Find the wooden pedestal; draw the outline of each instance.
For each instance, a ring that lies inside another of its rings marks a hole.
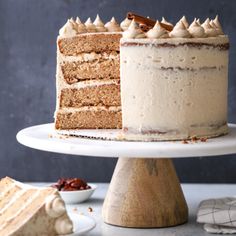
[[[188,210],[186,202],[177,176],[172,161],[169,159],[135,158],[119,158],[109,188],[107,195],[104,202],[102,213],[104,222],[110,224],[125,227],[143,228],[162,227],[175,226],[186,222],[188,218]]]

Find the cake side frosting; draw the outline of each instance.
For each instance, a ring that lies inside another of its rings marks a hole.
[[[182,18],[173,28],[170,32],[161,26],[159,22],[142,37],[137,38],[139,26],[133,21],[121,39],[121,87],[123,134],[125,139],[150,141],[159,140],[170,140],[187,139],[193,136],[202,137],[213,137],[228,133],[227,122],[228,51],[229,47],[229,40],[227,36],[222,34],[223,32],[219,25],[210,25],[210,20],[201,25],[195,20],[189,27],[186,18]],[[214,20],[218,21],[218,17]]]

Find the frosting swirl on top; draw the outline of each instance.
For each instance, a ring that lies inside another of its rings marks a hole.
[[[106,29],[110,32],[118,32],[122,31],[120,26],[119,25],[116,21],[114,17],[112,17],[112,19],[108,22],[105,24]]]
[[[181,20],[186,28],[190,27],[189,26],[189,24],[185,16],[184,16],[179,20]]]
[[[191,25],[190,25],[188,30],[193,37],[196,38],[201,38],[206,37],[205,31],[203,27],[197,22],[196,18],[195,18]]]
[[[177,38],[190,38],[191,36],[187,29],[186,28],[183,22],[182,21],[181,19],[175,26],[171,32],[169,34],[170,37]]]
[[[123,33],[123,38],[145,38],[145,34],[142,31],[138,26],[134,20],[133,19],[128,29],[124,32]]]
[[[126,18],[121,22],[120,27],[121,27],[123,31],[127,30],[130,25],[132,21],[127,18]]]
[[[95,21],[92,23],[95,25],[98,32],[106,32],[107,30],[104,25],[104,24],[100,18],[98,14],[97,15]]]
[[[75,26],[74,21],[73,19],[68,19],[66,23],[59,31],[59,35],[65,37],[72,37],[77,35],[77,30]]]
[[[224,35],[224,33],[222,29],[222,27],[219,21],[218,16],[217,14],[215,18],[215,19],[211,21],[210,22],[211,25],[216,28],[216,30],[219,36],[220,35]]]
[[[77,17],[75,22],[77,25],[77,32],[80,33],[86,33],[87,31],[86,27],[81,21],[79,17]]]
[[[218,35],[216,28],[214,28],[211,26],[209,18],[208,17],[202,25],[203,29],[204,27],[205,32],[208,37],[213,37]]]
[[[85,23],[86,29],[87,27],[87,32],[96,32],[97,30],[96,31],[96,27],[92,22],[90,16]]]
[[[168,32],[168,31],[161,26],[159,22],[160,21],[156,21],[156,22],[155,26],[146,33],[147,37],[150,38],[156,39],[157,38],[167,38],[169,37]]]
[[[163,16],[161,22],[161,23],[169,25],[173,27],[173,24],[169,23],[171,22],[166,21],[166,20]]]

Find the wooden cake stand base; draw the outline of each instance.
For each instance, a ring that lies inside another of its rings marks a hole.
[[[102,213],[104,222],[109,224],[126,227],[144,228],[159,227],[165,227],[178,225],[187,222],[188,216],[188,209],[180,184],[173,165],[172,160],[168,159],[126,158],[119,158],[111,181],[107,195],[104,202]]]

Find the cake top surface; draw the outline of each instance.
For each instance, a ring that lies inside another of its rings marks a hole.
[[[80,34],[95,33],[109,33],[122,32],[124,28],[126,30],[131,22],[131,20],[125,19],[121,24],[117,23],[116,19],[113,17],[105,25],[99,15],[98,14],[93,22],[90,17],[87,19],[85,23],[82,23],[82,22],[78,16],[75,21],[73,18],[68,19],[66,23],[59,31],[59,37],[72,37],[76,36]]]
[[[153,20],[149,18],[143,17],[133,13],[129,12],[124,20],[119,24],[113,16],[105,25],[98,14],[93,22],[90,17],[83,23],[78,16],[75,20],[72,18],[68,19],[66,23],[59,31],[59,38],[65,38],[77,36],[81,34],[114,33],[121,33],[123,34],[122,38],[127,39],[158,39],[177,38],[181,39],[188,38],[208,38],[212,37],[225,36],[219,21],[218,14],[213,20],[208,18],[201,24],[200,19],[195,18],[190,25],[185,15],[174,25],[166,20],[163,16],[161,21],[157,20]]]
[[[150,39],[177,38],[181,39],[188,38],[209,38],[213,37],[224,36],[224,33],[222,29],[221,25],[219,21],[218,14],[213,20],[208,18],[201,24],[199,19],[195,18],[191,24],[189,24],[187,18],[184,16],[174,25],[169,22],[163,17],[161,21],[157,21],[137,15],[133,13],[128,13],[127,16],[131,22],[128,27],[123,34],[122,38],[127,39]]]

